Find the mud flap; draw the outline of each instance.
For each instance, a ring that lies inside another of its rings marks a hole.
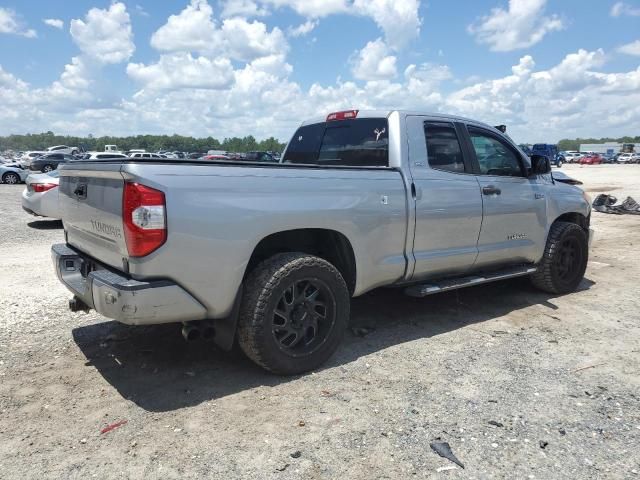
[[[225,351],[229,351],[233,349],[238,322],[238,318],[243,292],[243,285],[240,285],[233,306],[231,313],[227,317],[222,319],[218,319],[214,321],[215,335],[213,340],[215,345]]]

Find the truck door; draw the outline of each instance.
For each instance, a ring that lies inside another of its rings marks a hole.
[[[482,201],[477,180],[473,173],[470,155],[461,138],[461,126],[438,117],[408,116],[406,120],[409,146],[409,165],[413,183],[412,190],[415,212],[415,231],[413,243],[413,253],[415,264],[412,279],[417,280],[432,278],[444,274],[462,274],[472,267],[477,257],[477,242],[482,220]]]
[[[478,180],[483,203],[483,221],[478,243],[478,256],[474,269],[521,263],[530,263],[538,261],[544,247],[546,236],[546,189],[543,181],[536,178],[529,178],[524,158],[513,145],[496,132],[476,126],[467,125],[467,129],[469,138],[475,158]]]

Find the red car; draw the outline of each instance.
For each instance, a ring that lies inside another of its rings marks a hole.
[[[580,158],[579,163],[582,165],[596,165],[601,164],[603,163],[603,159],[601,155],[597,154],[589,154]]]

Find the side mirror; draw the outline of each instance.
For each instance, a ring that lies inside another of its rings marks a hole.
[[[549,160],[546,156],[533,154],[530,158],[532,167],[531,168],[531,175],[540,175],[547,174],[551,172],[551,165]]]

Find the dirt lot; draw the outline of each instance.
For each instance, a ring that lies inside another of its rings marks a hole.
[[[281,378],[264,373],[238,354],[219,353],[208,343],[185,343],[176,326],[130,329],[93,314],[71,313],[65,307],[70,294],[56,281],[48,254],[51,243],[64,241],[60,223],[35,220],[20,210],[21,186],[0,185],[0,460],[1,478],[306,478],[370,479],[375,478],[640,478],[640,217],[594,214],[592,222],[597,234],[586,279],[577,293],[557,298],[541,293],[522,280],[473,288],[419,300],[385,289],[354,301],[352,324],[369,332],[363,337],[350,332],[343,346],[323,370],[296,378]],[[563,171],[582,180],[592,196],[603,191],[640,200],[640,165],[577,167],[569,164]],[[439,438],[448,443],[466,468],[462,469],[431,451],[429,443]],[[101,434],[104,427],[125,420],[117,429]]]

